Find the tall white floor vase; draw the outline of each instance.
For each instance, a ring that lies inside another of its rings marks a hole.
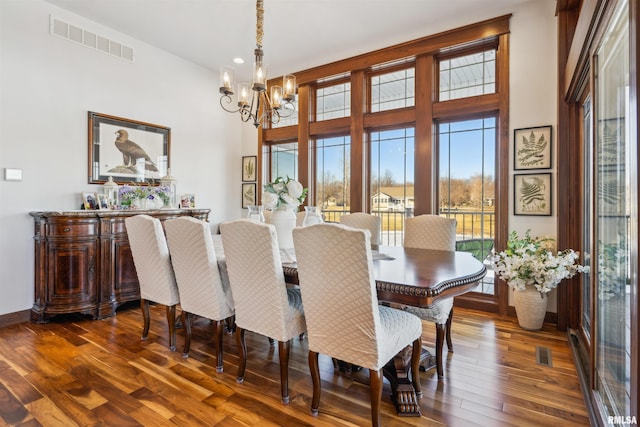
[[[293,229],[296,225],[296,216],[295,209],[290,207],[281,207],[272,212],[269,222],[275,226],[280,249],[290,249],[294,247],[292,233]]]
[[[527,286],[524,291],[514,290],[514,304],[518,321],[520,327],[526,330],[539,330],[542,328],[547,308],[548,298],[546,293],[542,294],[532,286]]]

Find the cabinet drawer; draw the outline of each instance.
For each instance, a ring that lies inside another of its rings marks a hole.
[[[86,236],[97,235],[97,222],[88,222],[86,223],[72,223],[74,224],[66,223],[52,223],[48,224],[47,231],[48,236]]]

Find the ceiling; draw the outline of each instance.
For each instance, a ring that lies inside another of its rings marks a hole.
[[[553,0],[264,0],[264,27],[263,50],[269,76],[276,76],[303,70],[483,20],[511,13],[522,3]],[[222,65],[233,65],[236,71],[236,80],[250,80],[255,45],[256,7],[254,0],[45,0],[50,3],[218,72]],[[234,65],[232,61],[236,57],[242,57],[246,62],[242,65]]]

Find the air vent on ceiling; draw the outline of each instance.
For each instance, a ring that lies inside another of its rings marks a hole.
[[[55,18],[51,15],[49,28],[50,34],[97,50],[114,57],[120,58],[129,62],[134,62],[134,53],[133,48],[81,28],[63,21],[59,19]]]

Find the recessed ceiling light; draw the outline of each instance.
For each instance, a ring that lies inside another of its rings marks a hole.
[[[244,60],[242,58],[238,57],[233,59],[233,62],[237,64],[243,64],[244,62]]]

